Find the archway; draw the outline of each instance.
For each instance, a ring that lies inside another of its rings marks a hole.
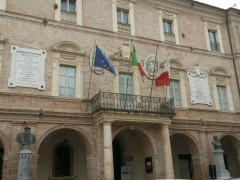
[[[2,180],[3,166],[3,160],[4,152],[4,148],[2,143],[0,140],[0,180]]]
[[[240,166],[239,162],[240,152],[240,141],[235,137],[230,135],[226,135],[220,139],[220,141],[222,144],[222,148],[224,151],[224,157],[226,168],[229,172],[231,177],[240,177]]]
[[[74,130],[64,128],[66,129],[60,129],[53,132],[46,136],[42,142],[38,151],[39,159],[38,157],[37,174],[37,180],[47,179],[52,180],[56,179],[69,180],[87,180],[87,164],[86,160],[87,152],[87,146],[83,137],[80,133]]]
[[[147,180],[154,179],[153,164],[154,152],[153,147],[150,140],[149,139],[142,131],[137,128],[128,128],[130,129],[125,129],[117,134],[114,139],[113,142],[113,148],[114,170],[114,179],[117,180],[121,180],[121,176],[124,176],[129,173],[131,180]],[[120,172],[124,170],[126,174]]]
[[[187,135],[179,133],[171,135],[170,140],[171,138],[171,145],[173,162],[174,170],[174,175],[176,179],[201,179],[201,165],[200,156],[196,143]]]

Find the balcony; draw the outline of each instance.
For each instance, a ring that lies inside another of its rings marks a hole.
[[[220,52],[220,47],[219,43],[211,41],[209,42],[210,44],[211,51],[215,51]]]
[[[165,115],[171,117],[175,116],[175,110],[174,103],[173,99],[163,98],[144,96],[130,95],[115,93],[104,92],[100,92],[94,96],[91,100],[92,113],[94,113],[102,111],[113,111],[132,112],[136,112],[150,114],[156,114]]]
[[[77,19],[76,17],[77,17],[76,13],[73,13],[61,11],[61,21],[72,23],[76,23]]]

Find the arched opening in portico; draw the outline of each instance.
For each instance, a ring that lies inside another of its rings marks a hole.
[[[177,133],[172,135],[171,134],[170,140],[171,138],[171,143],[172,155],[174,171],[174,175],[176,179],[201,179],[201,169],[202,169],[200,156],[198,148],[196,144],[192,138],[185,134]]]
[[[154,179],[154,151],[153,146],[150,139],[138,128],[134,127],[135,128],[128,128],[123,130],[116,135],[113,140],[113,149],[114,171],[114,180],[121,180],[121,176],[125,176],[129,173],[131,180],[147,180]]]
[[[230,135],[226,135],[221,138],[220,141],[222,144],[222,148],[224,152],[224,159],[226,167],[226,168],[229,172],[231,177],[240,177],[240,141],[235,137]]]
[[[4,148],[2,143],[0,140],[0,180],[2,180],[3,168],[3,160],[4,152]]]
[[[40,146],[38,152],[39,156],[37,166],[37,180],[47,179],[52,180],[56,179],[65,180],[65,179],[70,180],[87,180],[87,147],[86,140],[83,135],[76,131],[72,129],[62,128],[64,129],[59,129],[52,132],[45,137]]]

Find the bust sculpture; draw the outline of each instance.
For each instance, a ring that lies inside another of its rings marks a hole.
[[[222,145],[217,136],[213,136],[214,140],[213,139],[212,143],[214,147],[214,150],[221,150],[222,148],[221,147]]]
[[[21,145],[22,149],[28,149],[30,145],[35,143],[36,141],[35,135],[30,133],[30,129],[32,128],[29,127],[25,127],[24,130],[24,132],[18,134],[16,138],[16,141]]]

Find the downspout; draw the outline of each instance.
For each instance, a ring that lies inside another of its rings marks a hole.
[[[240,91],[239,82],[236,66],[235,59],[233,51],[232,43],[230,35],[229,27],[228,22],[228,10],[226,10],[226,21],[228,36],[230,44],[231,53],[233,62],[234,68],[236,79],[238,90],[239,96],[240,98]]]

